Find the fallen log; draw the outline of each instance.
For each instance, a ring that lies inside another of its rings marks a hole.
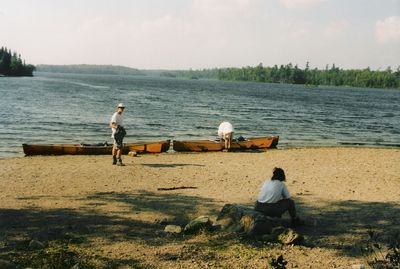
[[[163,188],[157,188],[158,191],[168,191],[172,190],[185,189],[197,189],[197,187],[187,186],[181,186],[177,187]]]

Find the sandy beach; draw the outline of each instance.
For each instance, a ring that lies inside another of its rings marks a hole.
[[[268,268],[268,259],[281,253],[288,262],[287,268],[349,268],[357,263],[367,265],[366,258],[360,253],[359,246],[368,241],[368,231],[375,231],[381,244],[385,244],[387,238],[400,227],[400,149],[350,148],[304,148],[271,150],[264,152],[178,154],[171,153],[133,157],[124,156],[125,167],[111,166],[111,156],[49,156],[27,157],[0,160],[0,259],[16,262],[36,253],[27,246],[33,240],[38,240],[48,247],[58,243],[65,245],[79,255],[84,262],[97,267],[118,268]],[[297,229],[305,238],[305,246],[288,246],[264,244],[232,235],[216,233],[188,236],[167,234],[163,231],[166,224],[184,225],[190,220],[202,215],[210,216],[214,221],[224,204],[233,203],[252,205],[264,180],[270,179],[273,167],[283,167],[287,176],[287,186],[297,204],[299,213],[306,221],[306,225]],[[157,188],[193,187],[194,188],[166,191]]]

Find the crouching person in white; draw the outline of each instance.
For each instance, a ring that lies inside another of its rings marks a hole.
[[[232,124],[226,121],[224,121],[219,125],[218,132],[218,136],[222,139],[224,140],[224,151],[229,151],[229,150],[231,147],[231,143],[233,135],[233,128]]]

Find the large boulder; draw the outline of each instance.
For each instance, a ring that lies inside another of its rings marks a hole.
[[[254,236],[266,234],[271,234],[274,227],[283,226],[283,221],[278,218],[272,218],[268,217],[252,208],[246,206],[235,204],[225,204],[218,216],[217,221],[218,224],[221,225],[222,230],[230,232],[239,232],[244,233],[248,235]]]

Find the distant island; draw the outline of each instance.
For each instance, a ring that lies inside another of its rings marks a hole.
[[[330,67],[327,65],[325,69],[321,70],[316,68],[311,69],[308,62],[303,70],[296,65],[291,64],[269,67],[264,67],[261,63],[255,67],[229,68],[220,68],[196,70],[176,70],[159,72],[161,76],[174,77],[183,77],[193,79],[204,78],[224,80],[274,83],[301,84],[309,86],[325,85],[332,86],[347,86],[356,87],[379,88],[400,88],[400,67],[394,72],[389,68],[382,71],[374,71],[369,68],[345,70],[335,66],[335,63]]]
[[[0,52],[0,76],[33,76],[33,71],[35,71],[35,66],[31,65],[32,64],[27,64],[22,60],[21,55],[14,52],[12,53],[10,49],[8,49],[5,47],[1,47]]]
[[[144,72],[137,69],[123,66],[115,65],[91,65],[87,64],[69,65],[42,65],[36,65],[36,71],[42,72],[61,73],[67,73],[90,74],[98,74],[121,75],[145,75]]]
[[[210,79],[218,79],[218,68],[211,69],[193,70],[145,70],[122,66],[114,65],[91,65],[87,64],[69,65],[48,65],[42,64],[36,66],[36,71],[41,72],[57,73],[96,74],[121,75],[146,76],[156,76],[176,78],[203,79],[201,78]]]
[[[298,66],[290,64],[270,67],[264,67],[261,63],[254,67],[232,68],[224,68],[218,70],[218,79],[222,80],[245,81],[294,84],[315,85],[349,86],[354,87],[385,88],[400,88],[400,66],[394,73],[389,66],[386,70],[380,71],[374,71],[369,68],[346,70],[338,68],[333,64],[330,68],[327,64],[326,69],[320,70],[316,68],[311,69],[308,62],[305,69],[298,68]]]
[[[233,81],[241,81],[275,83],[298,84],[309,86],[327,85],[328,86],[343,86],[373,88],[400,88],[400,66],[394,72],[389,67],[385,70],[371,70],[370,68],[345,70],[338,67],[333,64],[324,69],[310,68],[308,62],[303,70],[296,65],[289,64],[270,67],[264,67],[261,63],[255,67],[229,68],[218,68],[194,70],[142,70],[123,66],[105,65],[37,65],[36,70],[41,72],[64,73],[95,74],[156,76],[176,78],[197,79],[215,79]]]

